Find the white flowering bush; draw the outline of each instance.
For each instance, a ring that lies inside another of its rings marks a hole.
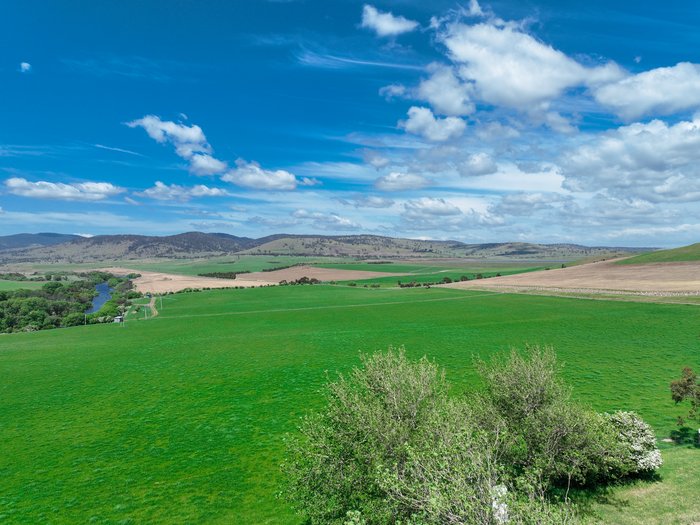
[[[636,474],[651,473],[660,467],[663,462],[660,452],[657,447],[656,438],[652,429],[640,416],[633,412],[618,411],[612,414],[606,414],[607,418],[617,431],[619,440],[627,452],[627,456],[624,460],[627,474]]]

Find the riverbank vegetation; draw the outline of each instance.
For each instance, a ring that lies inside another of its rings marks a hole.
[[[61,275],[59,279],[54,280],[59,275],[43,279],[48,281],[37,289],[0,290],[0,332],[4,333],[33,331],[104,322],[112,322],[117,315],[121,315],[132,299],[141,295],[133,290],[132,276],[118,277],[108,273],[97,271],[93,272]],[[106,282],[112,291],[111,297],[96,313],[86,313],[91,307],[96,294],[95,285]]]

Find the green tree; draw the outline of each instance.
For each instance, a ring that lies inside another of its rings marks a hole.
[[[700,385],[697,374],[691,368],[687,367],[682,370],[681,378],[672,382],[670,386],[672,398],[677,405],[686,400],[690,402],[690,408],[687,419],[697,419],[700,408]],[[685,418],[679,416],[678,421],[679,426],[685,424]]]

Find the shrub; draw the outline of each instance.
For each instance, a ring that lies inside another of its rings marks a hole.
[[[514,524],[566,524],[572,515],[568,506],[552,506],[541,494],[516,492],[499,457],[501,436],[481,427],[465,397],[449,398],[443,372],[433,363],[424,358],[416,362],[407,361],[403,350],[390,350],[386,353],[361,358],[365,368],[357,368],[324,388],[325,408],[303,419],[299,436],[288,439],[288,455],[283,467],[286,483],[280,494],[312,523],[337,524],[376,524],[393,523],[435,525],[447,523]]]
[[[529,347],[526,356],[514,350],[507,357],[495,358],[488,364],[481,362],[478,366],[485,384],[485,391],[473,403],[475,407],[480,407],[482,423],[494,433],[507,436],[500,445],[503,460],[515,478],[521,478],[538,491],[548,491],[557,486],[566,486],[567,492],[572,483],[582,484],[609,479],[620,469],[621,446],[616,439],[614,430],[602,416],[571,401],[569,390],[560,378],[555,355],[551,348]]]
[[[435,365],[424,359],[415,364],[409,364],[402,350],[396,351],[391,349],[386,353],[362,358],[364,369],[355,368],[347,377],[341,375],[338,380],[326,386],[324,393],[326,404],[325,410],[305,418],[300,429],[302,435],[289,441],[289,458],[282,467],[288,480],[284,493],[285,497],[301,512],[305,513],[313,523],[341,523],[348,511],[359,511],[370,523],[389,522],[398,511],[395,504],[389,506],[387,493],[377,478],[377,472],[391,466],[404,464],[406,455],[406,447],[416,429],[425,424],[428,415],[446,389],[443,376]]]
[[[649,425],[642,420],[640,416],[633,412],[618,411],[612,414],[605,414],[606,419],[613,425],[617,434],[617,440],[622,444],[625,455],[623,459],[624,465],[621,475],[632,474],[648,474],[659,468],[663,462],[660,452],[657,446],[655,434]]]

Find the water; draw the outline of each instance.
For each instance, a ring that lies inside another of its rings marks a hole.
[[[87,311],[88,314],[96,312],[111,298],[112,293],[112,289],[109,288],[108,284],[105,282],[96,285],[95,288],[98,293],[98,295],[92,299],[92,305],[91,309]]]

